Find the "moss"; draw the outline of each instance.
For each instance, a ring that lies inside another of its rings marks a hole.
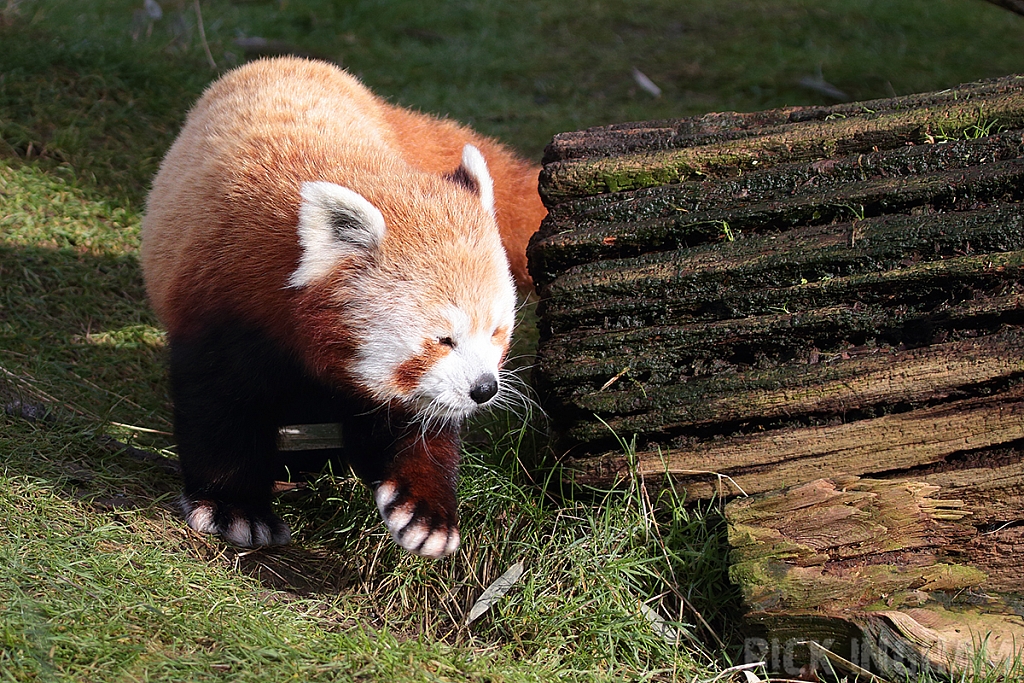
[[[976,568],[954,564],[938,564],[927,567],[903,567],[878,564],[846,568],[838,575],[820,567],[802,567],[780,558],[773,547],[771,554],[755,560],[731,562],[729,572],[730,579],[741,587],[745,602],[754,610],[790,611],[826,607],[832,612],[854,609],[891,607],[890,596],[911,591],[955,591],[983,585],[988,576]]]

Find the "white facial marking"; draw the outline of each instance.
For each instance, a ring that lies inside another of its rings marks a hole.
[[[500,365],[504,351],[504,344],[493,339],[493,328],[489,326],[472,331],[469,317],[463,311],[451,306],[444,314],[450,323],[451,336],[455,343],[454,348],[442,358],[423,376],[417,389],[419,407],[428,417],[466,417],[481,406],[469,394],[484,375],[491,375],[496,379],[500,377]],[[506,322],[503,315],[500,319],[503,324],[512,324]]]
[[[341,259],[375,250],[384,237],[385,227],[383,216],[379,210],[358,193],[336,184],[327,182],[304,182],[301,188],[302,202],[299,209],[298,232],[299,241],[302,251],[298,268],[293,272],[288,281],[289,287],[303,287],[328,274]]]
[[[493,217],[495,213],[495,204],[493,186],[493,181],[491,177],[484,157],[474,145],[466,144],[463,150],[461,165],[476,183],[479,189],[481,202],[487,212]]]
[[[382,403],[398,398],[392,383],[397,367],[422,352],[424,313],[415,304],[420,295],[419,289],[408,282],[382,278],[368,278],[354,283],[360,289],[355,299],[360,302],[358,319],[353,326],[361,331],[360,344],[351,367],[360,384]]]

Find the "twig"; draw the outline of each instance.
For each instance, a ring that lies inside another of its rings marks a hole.
[[[51,403],[59,405],[77,415],[98,420],[98,417],[69,403],[59,400],[38,388],[33,383],[32,378],[23,377],[11,372],[0,366],[0,399],[9,392],[3,390],[4,385],[16,384],[31,397],[43,403]],[[20,395],[15,394],[12,398],[20,402]]]
[[[108,424],[126,429],[131,431],[168,436],[175,436],[172,432],[148,428],[112,421]]]
[[[216,70],[217,66],[214,60],[207,41],[204,28],[204,23],[202,17],[199,0],[194,0],[194,7],[197,17],[198,28],[202,45],[211,68]]]
[[[821,655],[831,665],[836,665],[860,678],[864,678],[871,683],[889,683],[888,680],[877,676],[869,671],[831,651],[815,641],[806,641],[798,643],[805,645],[814,653]],[[838,678],[833,669],[832,674]]]
[[[714,683],[737,672],[751,670],[766,666],[766,662],[761,661],[757,662],[747,663],[733,666],[723,670],[714,677],[703,682],[704,683]]]
[[[123,453],[138,461],[157,466],[166,473],[176,476],[180,475],[180,464],[175,460],[167,458],[150,451],[137,448],[106,435],[100,435],[99,440],[100,445],[108,451]]]
[[[142,406],[123,395],[100,386],[72,370],[68,369],[67,372],[83,383],[98,391],[113,397],[117,399],[117,406],[121,403],[125,403],[141,410],[146,410]],[[170,426],[170,422],[163,418],[157,417],[158,420]],[[119,425],[117,426],[132,427],[129,425]]]

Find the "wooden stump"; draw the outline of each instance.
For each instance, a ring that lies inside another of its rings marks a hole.
[[[540,189],[551,212],[530,247],[530,267],[540,295],[541,336],[535,380],[574,480],[603,486],[622,476],[669,477],[692,498],[736,497],[726,508],[734,548],[731,574],[743,590],[752,618],[780,633],[798,621],[808,637],[833,630],[856,633],[858,647],[883,671],[897,675],[902,667],[962,668],[973,638],[990,629],[989,653],[1024,646],[1020,568],[1024,559],[1024,125],[1024,77],[1009,77],[930,94],[819,108],[797,108],[615,126],[556,136],[547,152]],[[620,441],[636,441],[635,461],[625,456]],[[947,626],[970,623],[955,637]]]

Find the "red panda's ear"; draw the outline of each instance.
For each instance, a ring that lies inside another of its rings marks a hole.
[[[288,280],[289,287],[303,287],[329,273],[340,260],[350,257],[366,255],[376,250],[383,239],[385,232],[384,218],[380,211],[361,195],[347,188],[328,182],[304,182],[302,186],[298,225],[298,236],[302,252],[298,266]]]
[[[464,147],[460,166],[446,176],[447,179],[466,188],[478,195],[485,209],[493,216],[494,212],[494,201],[493,182],[489,173],[486,162],[483,156],[475,146],[468,144]]]

